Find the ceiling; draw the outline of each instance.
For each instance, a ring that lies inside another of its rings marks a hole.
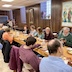
[[[0,10],[8,10],[20,8],[24,6],[28,6],[40,3],[45,1],[49,1],[47,0],[15,0],[12,2],[4,2],[0,0]],[[11,4],[13,6],[8,8],[6,8],[1,6],[5,4]]]

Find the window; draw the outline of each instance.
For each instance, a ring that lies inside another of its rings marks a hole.
[[[47,0],[49,1],[43,2],[41,4],[41,18],[44,19],[51,19],[51,0]]]

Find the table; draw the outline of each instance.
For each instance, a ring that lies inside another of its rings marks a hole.
[[[19,36],[15,37],[14,36],[14,41],[22,45],[22,44],[26,44],[25,43],[23,40],[27,38],[29,36],[22,33],[20,33]],[[34,51],[46,57],[48,56],[48,53],[44,50],[40,49],[42,48],[38,49],[40,48],[35,48]],[[69,58],[71,58],[72,60],[72,55],[68,54],[67,49],[67,47],[65,45],[63,48],[63,56]],[[41,44],[42,42],[42,40],[37,39],[37,42],[35,43]],[[17,35],[16,33],[18,32],[12,31],[11,32],[12,34]]]

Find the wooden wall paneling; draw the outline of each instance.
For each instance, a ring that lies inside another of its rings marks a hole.
[[[60,0],[52,0],[52,14],[51,18],[52,30],[54,32],[58,32],[61,28],[61,7],[62,1]]]
[[[61,28],[61,18],[62,14],[61,16],[62,8],[62,1],[60,0],[52,0],[52,5],[51,14],[52,12],[51,16],[51,20],[45,20],[41,19],[40,6],[40,4],[38,4],[26,7],[26,15],[27,23],[25,23],[29,26],[30,26],[29,19],[29,11],[27,11],[31,8],[35,9],[34,10],[34,23],[33,23],[36,27],[41,26],[39,27],[45,28],[47,26],[51,27],[53,32],[59,32],[59,31]],[[20,20],[20,14],[17,12],[21,12],[18,10],[16,11],[15,9],[14,14],[15,12],[14,16],[16,16],[15,19],[16,17],[16,21],[19,27],[23,27],[24,23],[23,25],[19,20]]]

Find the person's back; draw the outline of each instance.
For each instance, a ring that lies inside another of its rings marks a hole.
[[[72,66],[71,68],[68,64],[67,66],[62,59],[57,57],[50,56],[46,58],[43,58],[40,64],[40,72],[72,72]]]
[[[23,63],[29,63],[37,72],[39,68],[40,59],[39,61],[39,59],[33,52],[31,49],[24,49],[23,46],[22,47],[21,46],[19,50],[20,58],[21,59]]]
[[[62,61],[61,56],[63,56],[63,48],[62,50],[63,46],[62,43],[58,40],[56,39],[54,39],[48,42],[48,47],[49,57],[44,58],[41,60],[40,67],[40,72],[72,72],[72,67],[70,67],[70,66],[65,64],[63,60]]]

